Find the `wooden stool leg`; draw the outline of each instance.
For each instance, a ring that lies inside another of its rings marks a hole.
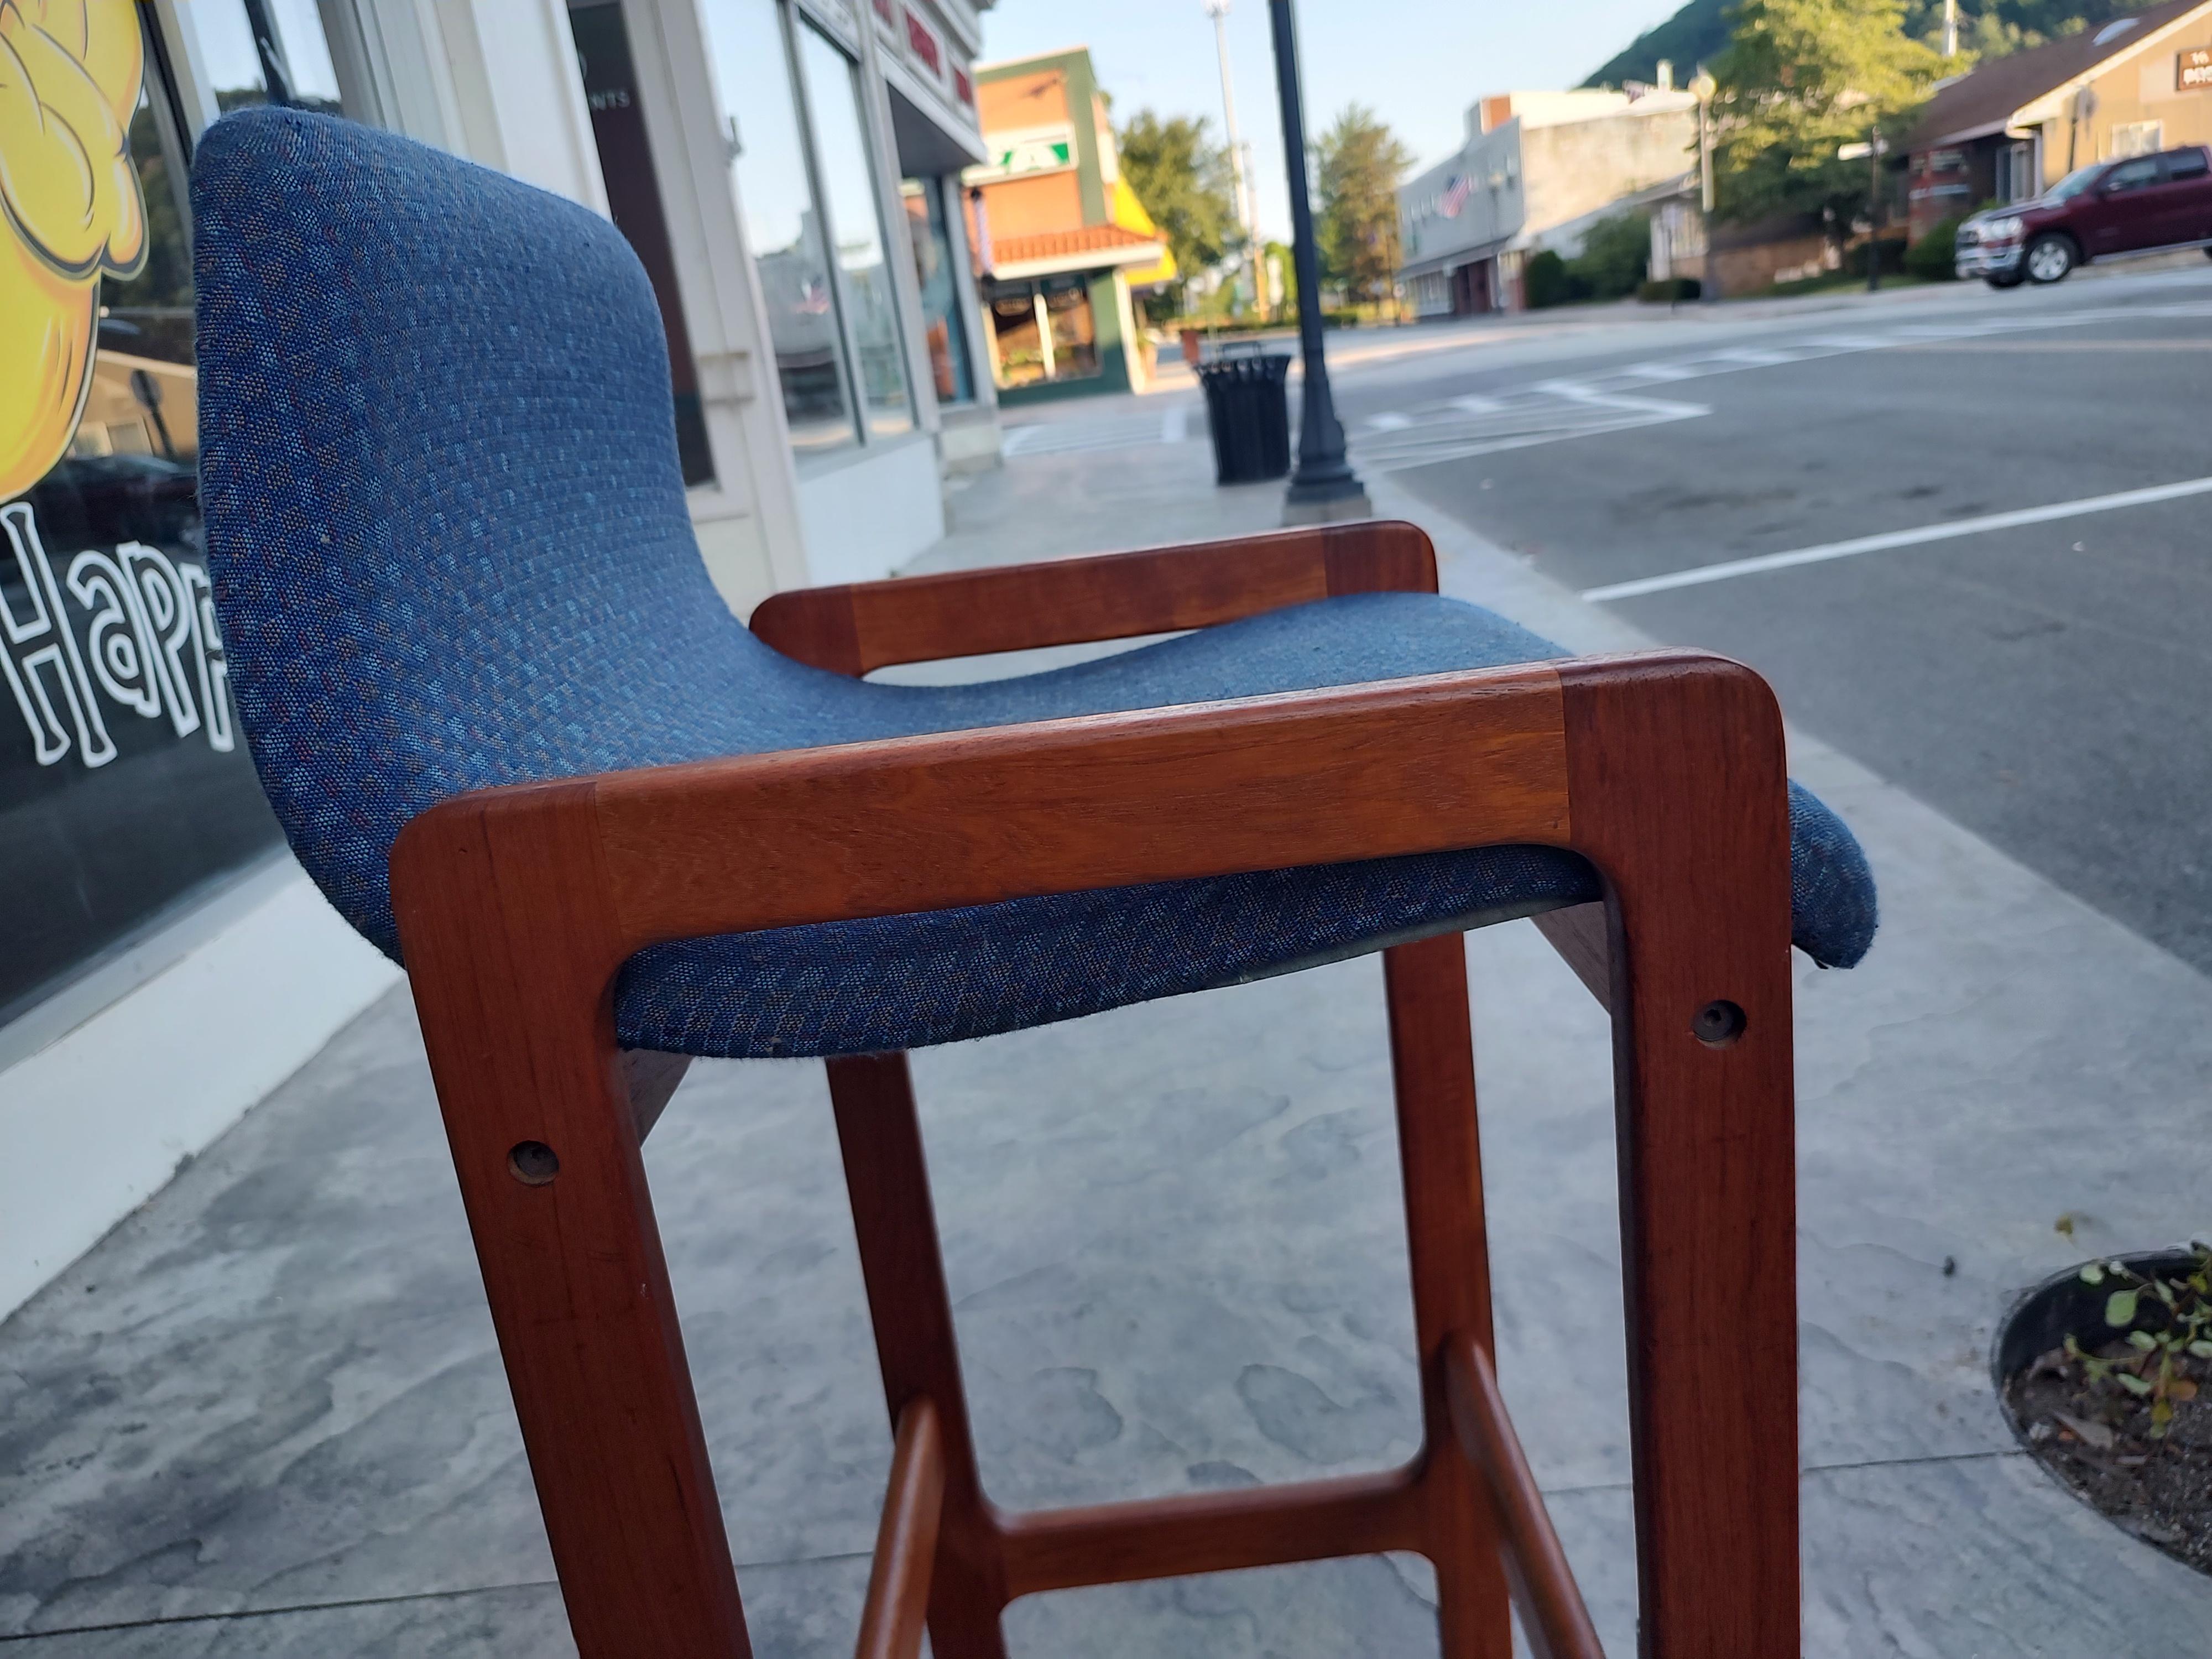
[[[860,1252],[891,1421],[895,1429],[910,1401],[926,1398],[935,1409],[942,1445],[945,1492],[927,1621],[936,1659],[1006,1659],[999,1616],[1007,1599],[997,1520],[983,1494],[975,1455],[920,1130],[905,1054],[893,1054],[829,1060],[826,1063]]]
[[[580,1659],[743,1659],[750,1652],[739,1598],[642,1161],[636,1108],[616,1044],[610,983],[623,954],[612,920],[577,870],[592,868],[590,845],[502,834],[492,808],[448,813],[404,841],[392,862],[412,988],[509,1383]]]
[[[1421,1367],[1425,1455],[1422,1476],[1427,1553],[1437,1570],[1443,1659],[1506,1659],[1512,1650],[1508,1587],[1492,1509],[1477,1468],[1460,1453],[1450,1417],[1446,1382],[1446,1342],[1455,1333],[1472,1337],[1487,1357],[1492,1350],[1491,1298],[1463,935],[1452,934],[1391,948],[1383,954],[1393,1067],[1407,1223],[1417,1340]]]
[[[1790,963],[1790,836],[1780,714],[1765,684],[1732,664],[1652,662],[1563,666],[1575,842],[1607,878],[1609,993],[1613,1024],[1643,1652],[1651,1659],[1800,1651],[1794,1121]]]

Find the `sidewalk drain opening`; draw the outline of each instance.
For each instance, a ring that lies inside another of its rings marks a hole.
[[[2212,1251],[2199,1246],[2088,1261],[2055,1276],[2021,1296],[2001,1326],[1992,1358],[1993,1379],[2005,1416],[2020,1442],[2054,1478],[2125,1531],[2200,1571],[2212,1574]]]

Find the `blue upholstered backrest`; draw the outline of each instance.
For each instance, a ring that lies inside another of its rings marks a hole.
[[[344,915],[386,951],[396,948],[386,871],[390,845],[406,820],[435,801],[476,787],[807,742],[823,677],[777,656],[734,620],[709,584],[694,540],[678,462],[664,328],[643,269],[611,223],[562,199],[390,134],[303,112],[257,108],[222,118],[204,136],[194,163],[202,495],[212,577],[240,713],[264,784],[297,854]]]

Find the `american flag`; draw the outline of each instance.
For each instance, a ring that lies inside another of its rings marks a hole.
[[[1456,219],[1472,193],[1473,183],[1465,174],[1455,174],[1448,182],[1439,201],[1439,209],[1443,217]]]

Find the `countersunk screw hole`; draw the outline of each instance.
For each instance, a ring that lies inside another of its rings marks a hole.
[[[1723,1048],[1734,1043],[1746,1030],[1747,1017],[1739,1005],[1726,1000],[1717,1000],[1701,1007],[1692,1019],[1692,1032],[1699,1042],[1711,1048]]]
[[[545,1144],[536,1140],[525,1140],[512,1147],[509,1157],[510,1171],[517,1180],[527,1185],[539,1186],[550,1183],[557,1174],[560,1162],[553,1149]]]

